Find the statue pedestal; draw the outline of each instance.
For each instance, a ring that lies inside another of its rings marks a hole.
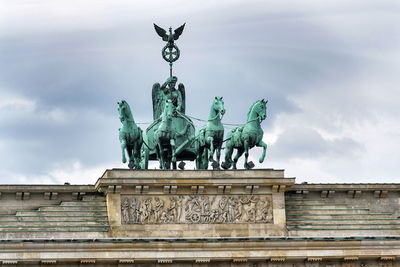
[[[294,184],[296,178],[284,178],[284,171],[269,169],[262,170],[194,171],[179,171],[149,170],[137,171],[121,169],[112,169],[105,172],[95,185],[97,190],[106,194],[108,215],[110,228],[110,236],[117,237],[188,237],[235,237],[264,236],[287,236],[284,196],[284,191]]]

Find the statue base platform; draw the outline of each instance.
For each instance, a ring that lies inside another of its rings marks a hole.
[[[165,170],[139,170],[113,169],[105,172],[95,185],[97,190],[106,194],[107,206],[110,229],[109,236],[142,237],[148,238],[157,237],[169,238],[184,237],[244,237],[287,236],[284,197],[284,192],[294,184],[296,178],[284,178],[284,171],[271,169],[255,170],[224,170],[218,171],[196,170],[191,171]]]

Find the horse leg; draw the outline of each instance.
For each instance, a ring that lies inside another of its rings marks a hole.
[[[133,152],[133,159],[135,164],[135,168],[137,169],[141,169],[140,165],[141,151],[141,146],[139,146],[139,142],[135,142]]]
[[[228,169],[230,168],[232,164],[232,160],[233,146],[229,140],[228,141],[226,144],[225,151],[225,160],[222,164],[222,166],[224,169]]]
[[[125,163],[127,162],[126,155],[125,156],[125,151],[129,152],[127,151],[127,147],[125,139],[122,139],[121,142],[122,159],[122,162]],[[129,157],[129,154],[128,155]]]
[[[176,169],[176,159],[177,161],[176,157],[175,150],[176,145],[175,140],[176,139],[172,138],[170,139],[171,151],[172,157],[171,157],[173,168],[174,169]]]
[[[241,157],[244,151],[244,149],[242,148],[237,148],[237,154],[235,156],[233,164],[233,169],[237,169],[237,165],[236,167],[239,158]]]
[[[134,151],[134,145],[130,144],[126,147],[127,154],[128,166],[130,169],[134,169],[135,168]]]
[[[196,139],[195,142],[196,159],[196,169],[199,170],[201,165],[200,164],[201,157],[201,153],[199,141],[200,140]]]
[[[160,169],[164,169],[163,158],[162,153],[162,149],[161,144],[159,140],[157,140],[157,142],[155,146],[156,150],[157,157],[159,161],[159,167]]]
[[[199,147],[197,151],[197,159],[196,168],[199,169],[204,169],[203,163],[204,147],[200,146]]]
[[[245,139],[243,143],[244,144],[245,160],[244,167],[245,169],[249,169],[248,163],[249,149],[249,140],[247,139]]]
[[[267,145],[266,143],[261,140],[257,146],[259,147],[263,147],[263,151],[261,157],[260,155],[259,162],[262,163],[264,161],[266,153]]]
[[[214,138],[211,136],[210,135],[207,139],[207,141],[209,144],[210,148],[209,151],[210,149],[210,154],[208,159],[211,163],[213,161],[214,151]]]
[[[217,161],[216,159],[217,164],[216,169],[219,169],[220,165],[221,148],[222,144],[221,144],[217,147],[216,151],[216,155]]]

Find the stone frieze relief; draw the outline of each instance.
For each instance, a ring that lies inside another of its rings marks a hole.
[[[123,224],[174,224],[178,223],[187,224],[201,224],[218,223],[222,224],[237,223],[272,223],[272,208],[271,195],[184,195],[162,196],[149,196],[121,195],[121,212]]]

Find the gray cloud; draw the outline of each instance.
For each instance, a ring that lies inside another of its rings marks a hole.
[[[340,157],[347,160],[350,159],[355,158],[365,151],[365,146],[350,138],[338,138],[331,140],[325,139],[316,131],[310,128],[303,127],[301,128],[290,128],[285,130],[279,137],[270,150],[270,156],[277,160],[287,159],[285,160],[300,159],[316,159],[320,158],[324,159],[332,157]]]

